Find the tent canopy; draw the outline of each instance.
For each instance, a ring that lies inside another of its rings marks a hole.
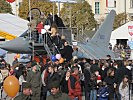
[[[27,23],[28,25],[28,21],[16,16],[15,16],[11,14],[10,14],[6,13],[8,14],[1,13],[0,16],[0,31],[2,31],[6,33],[10,33],[8,34],[16,36],[18,37],[19,36],[27,30],[28,28]]]
[[[133,21],[131,21],[125,24],[113,31],[112,31],[110,40],[123,39],[130,39],[128,40],[133,39]]]

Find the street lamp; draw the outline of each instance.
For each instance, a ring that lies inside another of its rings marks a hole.
[[[29,16],[28,16],[30,20],[31,23],[31,10],[30,12],[31,8],[31,0],[27,1],[29,2]],[[29,28],[29,35],[31,41],[31,28]]]

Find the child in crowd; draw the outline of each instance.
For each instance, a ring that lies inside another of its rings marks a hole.
[[[99,85],[98,94],[97,92],[98,100],[108,100],[109,93],[108,88],[106,82],[100,82]]]

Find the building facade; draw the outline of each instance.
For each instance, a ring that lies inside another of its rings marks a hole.
[[[84,0],[86,1],[91,5],[93,13],[96,15],[94,16],[95,18],[99,23],[100,24],[104,19],[107,14],[113,9],[115,10],[117,14],[122,13],[126,13],[128,15],[127,20],[133,20],[133,0]],[[13,3],[11,3],[11,4],[13,11],[12,10],[13,14],[16,14],[14,15],[18,16],[19,10],[18,11],[19,7],[20,3],[21,5],[22,0],[17,0]]]
[[[115,10],[117,14],[122,13],[126,13],[128,15],[127,20],[132,20],[133,18],[133,0],[85,0],[91,5],[93,13],[95,14],[95,18],[99,23],[102,22],[106,15],[107,14],[113,9]]]

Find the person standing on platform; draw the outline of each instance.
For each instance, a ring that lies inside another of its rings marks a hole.
[[[38,36],[39,36],[38,41],[40,44],[43,40],[43,36],[42,38],[41,30],[44,29],[44,25],[43,21],[40,21],[37,26]]]
[[[67,63],[69,60],[70,62],[73,57],[72,55],[73,51],[72,47],[67,43],[69,42],[64,42],[64,48],[61,53],[62,53],[62,57],[66,59]]]

